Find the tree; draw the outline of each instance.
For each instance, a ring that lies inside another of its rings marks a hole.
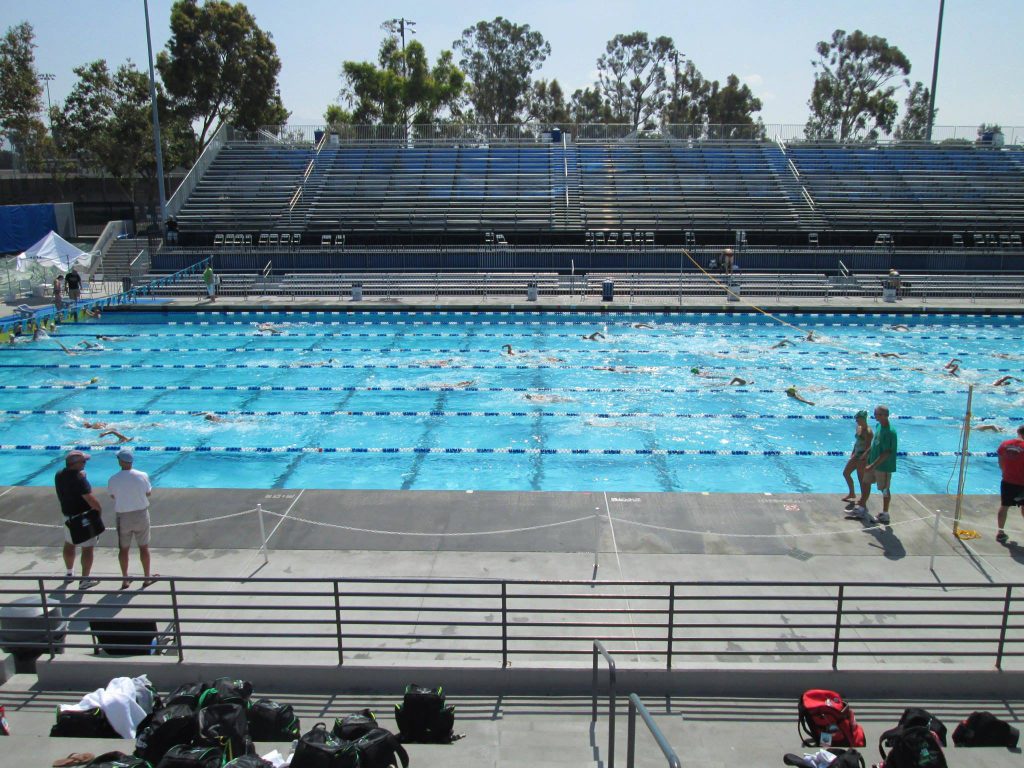
[[[531,98],[531,73],[539,69],[552,50],[540,32],[532,31],[529,25],[519,25],[498,15],[492,22],[481,21],[463,31],[461,38],[453,43],[453,47],[461,53],[459,64],[469,80],[468,97],[479,120],[491,123],[514,123],[519,121]]]
[[[682,69],[674,67],[672,82],[669,90],[670,96],[662,114],[663,123],[700,126],[700,132],[694,134],[694,138],[708,134],[710,126],[728,126],[728,129],[716,128],[714,138],[750,137],[761,130],[760,120],[754,122],[753,113],[761,110],[761,102],[753,94],[747,85],[741,85],[738,77],[734,74],[729,74],[724,89],[717,80],[707,81],[690,60]]]
[[[42,108],[42,89],[34,60],[34,30],[29,22],[23,22],[8,29],[0,44],[0,138],[7,138],[18,152],[25,156],[33,156],[42,146],[45,134],[45,128],[39,118]]]
[[[634,128],[638,128],[660,112],[668,96],[665,65],[676,54],[674,43],[671,38],[663,36],[650,40],[647,33],[638,31],[627,35],[619,34],[606,44],[606,53],[598,59],[598,83],[608,102],[609,109],[616,120],[631,123]]]
[[[542,79],[534,82],[528,96],[526,112],[529,120],[545,124],[551,124],[566,123],[571,121],[569,107],[566,103],[563,91],[557,79],[548,82]]]
[[[75,68],[74,72],[78,78],[63,105],[51,111],[57,146],[65,156],[78,159],[84,166],[104,171],[116,179],[127,195],[134,201],[139,179],[154,179],[156,174],[148,74],[138,70],[129,60],[112,73],[105,60],[98,60]],[[165,153],[169,167],[183,163],[183,157],[195,151],[195,136],[190,125],[168,114],[166,98],[158,92],[158,107],[161,112],[162,139],[167,146]]]
[[[844,30],[836,29],[830,41],[820,41],[816,48],[818,60],[812,62],[816,74],[809,105],[811,112],[805,128],[807,139],[849,141],[863,138],[876,139],[879,132],[890,133],[899,107],[893,96],[899,84],[895,79],[912,71],[910,61],[896,46],[890,45],[885,38],[867,35],[858,29],[848,35]]]
[[[589,88],[576,90],[572,95],[569,108],[571,120],[577,123],[609,123],[614,122],[610,107],[601,90],[600,86],[596,86],[593,90]]]
[[[243,3],[232,4],[224,0],[208,0],[201,8],[196,0],[176,0],[171,11],[171,38],[156,60],[161,77],[180,115],[189,123],[198,123],[197,149],[199,153],[225,121],[239,128],[252,130],[262,125],[277,125],[287,121],[288,113],[281,102],[277,80],[281,65],[271,35],[258,27],[254,18]]]
[[[749,87],[745,84],[741,85],[738,77],[734,74],[730,74],[727,78],[725,87],[720,88],[717,80],[712,83],[710,95],[708,101],[708,120],[710,124],[728,126],[752,126],[756,124],[752,114],[760,111],[762,106],[761,101],[755,97]]]
[[[896,139],[902,141],[920,141],[928,139],[929,111],[930,94],[928,89],[918,80],[908,94],[904,107],[903,117],[894,134]],[[937,110],[931,114],[934,119]]]
[[[712,83],[706,80],[691,60],[687,61],[685,67],[679,69],[677,60],[673,69],[673,75],[668,99],[662,114],[663,123],[695,125],[705,126],[708,120],[709,101],[712,91]]]
[[[347,61],[343,63],[343,74],[347,84],[341,94],[353,107],[350,118],[353,123],[404,124],[409,119],[416,124],[436,123],[445,110],[452,116],[457,116],[465,80],[464,74],[454,65],[451,51],[442,51],[431,68],[424,47],[417,41],[410,42],[403,52],[396,38],[391,35],[382,41],[377,63]],[[340,108],[332,114],[341,115],[345,112]]]

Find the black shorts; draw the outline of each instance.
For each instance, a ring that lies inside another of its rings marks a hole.
[[[1024,506],[1024,485],[1018,485],[1002,480],[1000,489],[1001,501],[1001,506],[1007,507],[1014,506]]]

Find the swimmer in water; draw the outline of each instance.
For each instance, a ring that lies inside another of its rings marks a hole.
[[[427,360],[417,364],[424,367],[447,367],[452,364],[453,360],[451,359],[438,359],[436,360]]]
[[[814,331],[810,330],[807,334],[805,338],[806,341],[810,342],[814,342],[815,340]]]
[[[990,424],[984,424],[974,427],[974,431],[985,432],[1005,432],[1004,428],[996,425]]]
[[[655,327],[647,323],[640,322],[642,323],[635,323],[631,325],[635,329],[652,329]]]
[[[98,437],[113,436],[117,439],[119,444],[133,441],[135,437],[130,437],[126,436],[117,430],[115,429],[109,429],[100,433]]]
[[[256,323],[257,333],[261,334],[280,335],[284,332],[270,323],[265,322],[263,323]]]
[[[993,382],[992,386],[1007,386],[1012,382],[1016,382],[1020,383],[1021,379],[1010,375],[1006,375],[1001,377]]]
[[[513,348],[511,344],[506,344],[502,346],[502,353],[508,356],[512,356],[517,355]]]
[[[703,371],[697,367],[692,367],[690,370],[690,374],[704,378],[715,379],[722,379],[726,378],[726,376]]]
[[[560,396],[554,395],[535,394],[527,393],[525,399],[533,402],[552,403],[557,403],[572,402],[571,398],[565,398]]]
[[[582,339],[590,341],[605,340],[606,338],[605,334],[599,331],[596,331],[591,334],[582,336]]]
[[[786,339],[784,339],[779,342],[775,344],[770,347],[772,349],[782,348],[788,346],[792,346],[793,344],[792,342]]]
[[[890,326],[890,330],[900,332],[907,332],[910,330],[908,326],[901,324],[895,324]]]
[[[791,398],[803,403],[810,405],[815,405],[815,403],[806,399],[800,395],[795,386],[789,386],[785,391],[786,395]]]
[[[752,380],[747,380],[737,376],[732,378],[728,383],[729,386],[746,386],[755,382]]]
[[[875,352],[873,356],[884,358],[901,358],[903,354],[892,352]]]

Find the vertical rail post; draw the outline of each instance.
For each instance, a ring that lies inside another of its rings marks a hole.
[[[342,666],[344,662],[341,614],[340,594],[338,581],[336,578],[333,582],[333,590],[335,613],[335,618],[336,634],[338,657],[338,665]]]
[[[839,585],[836,604],[833,649],[831,663],[833,671],[838,669],[838,660],[843,610],[844,594],[845,585]]]
[[[508,624],[507,617],[507,583],[503,580],[501,586],[501,604],[502,626],[502,668],[507,668],[508,664],[508,635],[507,628]]]
[[[636,717],[636,708],[632,697],[630,697],[628,711],[627,742],[627,768],[634,768]]]
[[[1008,621],[1012,596],[1012,585],[1007,585],[1004,598],[1004,602],[999,640],[995,665],[997,669],[1001,670],[1005,641],[1008,625]]]
[[[40,597],[43,619],[45,623],[48,649],[52,661],[55,656],[55,648],[50,619],[48,613],[48,603],[45,591],[45,585],[43,577],[37,580]]]
[[[675,594],[675,583],[669,585],[668,619],[667,624],[667,649],[666,668],[671,670],[672,666],[674,634],[674,616]]]
[[[175,579],[172,577],[169,581],[169,589],[171,600],[174,629],[175,641],[178,653],[178,662],[181,663],[184,658],[181,627],[180,613]]]

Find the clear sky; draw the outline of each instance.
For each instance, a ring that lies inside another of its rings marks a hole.
[[[764,123],[804,124],[813,77],[814,46],[838,28],[882,36],[901,48],[913,64],[911,79],[930,83],[939,0],[619,0],[578,0],[458,1],[250,0],[246,3],[261,27],[273,35],[282,63],[280,82],[283,100],[294,124],[320,124],[326,105],[338,98],[342,60],[374,60],[382,36],[381,21],[402,16],[416,21],[416,35],[432,60],[471,24],[500,15],[541,32],[553,48],[538,77],[557,78],[567,93],[593,83],[596,60],[614,34],[640,30],[670,37],[708,79],[723,80],[735,72],[763,102]],[[974,126],[984,121],[1009,126],[1024,126],[1024,48],[1019,41],[1024,28],[1024,0],[947,0],[937,95],[937,125]],[[142,70],[147,66],[143,0],[0,0],[0,25],[3,29],[27,19],[36,31],[38,70],[56,75],[49,88],[54,103],[65,97],[74,82],[73,67],[102,57],[115,66],[130,57]],[[168,39],[171,0],[149,0],[154,50],[162,48]]]

